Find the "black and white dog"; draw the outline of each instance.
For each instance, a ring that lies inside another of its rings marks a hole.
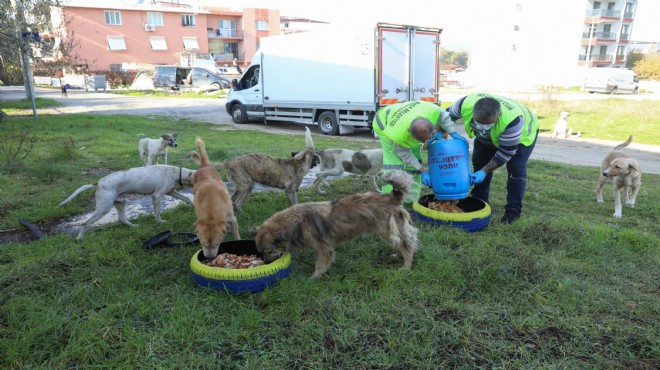
[[[138,148],[141,160],[143,161],[145,165],[151,165],[154,160],[155,159],[157,165],[159,157],[164,157],[164,164],[167,165],[167,146],[177,147],[176,138],[178,134],[174,133],[171,134],[165,134],[160,137],[162,138],[156,139],[144,138],[139,140],[139,144]]]

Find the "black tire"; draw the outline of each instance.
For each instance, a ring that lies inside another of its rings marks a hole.
[[[589,94],[594,94],[595,91],[589,91]]]
[[[212,86],[214,90],[220,90],[222,88],[220,84],[216,82],[212,83],[211,82],[211,86]]]
[[[321,132],[325,135],[339,135],[339,127],[335,113],[332,111],[326,111],[321,113],[318,119],[318,125]]]
[[[247,115],[245,107],[243,104],[237,103],[237,104],[233,105],[231,109],[231,115],[234,122],[234,123],[238,124],[242,124],[246,122],[247,120]]]
[[[618,91],[618,89],[619,88],[615,87],[611,90],[610,94],[612,95],[616,95]]]
[[[632,93],[635,94],[639,94],[639,88],[636,87],[633,91]]]

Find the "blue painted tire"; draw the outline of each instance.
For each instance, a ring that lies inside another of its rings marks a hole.
[[[235,293],[254,293],[263,291],[266,287],[274,285],[278,281],[287,277],[290,273],[291,256],[288,252],[275,261],[264,265],[247,269],[228,269],[208,266],[204,262],[205,258],[201,249],[192,256],[190,264],[192,278],[195,283],[203,287]],[[240,255],[247,255],[252,254],[262,257],[256,248],[255,240],[239,240],[221,243],[218,253],[230,253]]]
[[[454,213],[437,211],[426,207],[430,202],[436,200],[433,194],[421,196],[413,205],[413,209],[411,215],[413,219],[433,225],[445,225],[455,227],[468,232],[480,231],[489,225],[491,216],[491,208],[486,202],[470,196],[459,201],[457,206],[465,211],[464,213]]]

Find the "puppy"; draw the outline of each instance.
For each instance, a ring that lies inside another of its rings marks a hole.
[[[167,164],[167,150],[168,146],[177,147],[176,139],[177,135],[175,132],[171,134],[165,134],[160,137],[162,138],[156,139],[144,138],[139,140],[139,144],[138,148],[141,160],[147,165],[151,165],[154,159],[158,165],[158,157],[164,157],[164,164]]]
[[[220,175],[210,162],[205,147],[205,143],[201,138],[197,138],[196,142],[200,157],[200,165],[193,179],[194,204],[196,216],[195,229],[203,249],[204,256],[208,259],[216,257],[219,246],[230,228],[235,239],[240,240],[238,224],[233,212],[231,201],[228,191]]]
[[[321,186],[330,187],[326,179],[329,176],[338,176],[345,172],[362,175],[366,175],[368,181],[373,191],[380,192],[376,179],[381,174],[383,166],[383,153],[382,149],[369,149],[360,151],[356,151],[345,149],[328,149],[315,152],[319,163],[319,171],[313,184],[319,194],[326,194],[327,192],[321,188]],[[292,153],[293,156],[298,153]]]
[[[235,211],[240,211],[243,203],[252,191],[255,182],[268,186],[284,189],[292,205],[297,204],[297,192],[304,176],[315,162],[314,146],[309,128],[306,128],[305,139],[307,148],[291,158],[277,158],[262,154],[250,154],[233,158],[227,162],[213,162],[213,165],[220,167],[228,171],[228,176],[234,186],[235,190],[232,196],[232,200]],[[187,157],[195,162],[199,160],[198,152],[188,152]]]
[[[638,162],[626,154],[619,151],[621,149],[627,147],[632,141],[633,137],[631,134],[629,139],[625,142],[617,146],[606,156],[601,165],[601,172],[596,190],[596,198],[598,203],[603,203],[602,193],[601,190],[609,178],[613,178],[614,186],[614,194],[615,210],[613,217],[618,218],[622,218],[621,192],[625,189],[626,205],[632,208],[635,204],[637,195],[640,189],[641,183],[641,174]],[[632,188],[632,196],[629,197],[629,188]]]
[[[61,87],[61,97],[68,97],[68,95],[66,85],[62,84]]]
[[[125,213],[125,204],[127,200],[118,197],[122,194],[127,193],[150,194],[152,199],[154,216],[157,222],[163,222],[160,217],[161,196],[168,194],[193,206],[193,202],[175,190],[176,186],[190,185],[195,171],[179,167],[160,165],[147,167],[139,167],[113,173],[104,177],[94,184],[83,185],[58,206],[62,206],[70,201],[83,191],[92,188],[96,188],[96,206],[94,214],[84,223],[77,237],[78,240],[82,239],[86,230],[95,222],[100,219],[111,210],[114,204],[117,210],[119,221],[128,226],[137,226],[127,221]]]
[[[295,247],[304,246],[313,248],[316,252],[316,264],[312,278],[317,278],[326,272],[335,259],[335,244],[351,240],[360,235],[375,233],[384,241],[393,246],[404,259],[403,270],[411,268],[414,253],[417,247],[417,229],[412,225],[410,215],[401,205],[403,200],[410,192],[412,181],[411,176],[402,171],[394,171],[383,175],[383,182],[393,185],[394,189],[392,193],[381,193],[371,192],[347,196],[337,200],[325,202],[314,202],[298,204],[275,214],[253,231],[257,248],[263,255],[266,262],[274,261]]]
[[[560,118],[556,121],[553,132],[550,138],[561,138],[565,139],[570,137],[573,133],[572,128],[568,128],[568,118],[570,115],[570,113],[565,111],[560,113]],[[581,136],[581,132],[577,132],[577,137]]]

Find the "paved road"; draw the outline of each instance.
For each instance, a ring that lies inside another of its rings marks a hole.
[[[295,133],[302,134],[304,126],[293,123],[277,122],[266,125],[259,123],[240,125],[233,124],[224,107],[225,99],[172,99],[141,97],[132,97],[96,92],[87,92],[69,89],[68,98],[61,98],[59,90],[38,88],[36,96],[51,98],[62,102],[64,106],[41,110],[41,114],[70,114],[75,113],[165,115],[180,117],[202,122],[206,122],[232,129],[254,129],[267,132],[287,134]],[[613,147],[621,142],[579,138],[564,140],[554,140],[542,132],[532,155],[533,159],[575,164],[599,168],[601,161]],[[639,161],[643,172],[648,173],[660,174],[660,146],[638,144],[633,142],[626,151]],[[0,100],[9,100],[20,99],[25,97],[23,87],[1,87],[0,92]],[[556,98],[573,100],[584,99],[606,99],[611,96],[601,94],[560,94]],[[343,137],[347,140],[355,140],[375,142],[374,138],[368,130]],[[645,99],[660,100],[660,94],[622,95],[617,97],[636,100]],[[443,94],[443,99],[452,101],[466,93],[461,91],[456,93]],[[537,99],[541,96],[529,94],[517,94],[516,98]]]

